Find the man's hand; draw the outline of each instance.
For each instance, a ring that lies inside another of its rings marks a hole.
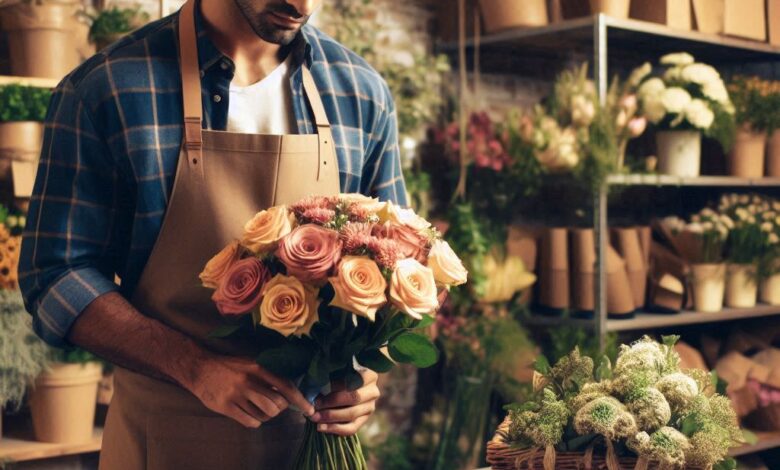
[[[311,419],[318,424],[318,431],[343,436],[350,436],[356,434],[375,410],[376,402],[381,394],[377,385],[378,373],[368,369],[364,369],[360,371],[363,380],[363,386],[353,391],[348,391],[343,384],[335,384],[330,395],[318,398],[315,404],[317,411]]]
[[[279,415],[291,404],[297,407],[307,416],[314,414],[315,410],[291,381],[279,378],[249,359],[221,356],[215,356],[205,361],[201,365],[190,390],[207,408],[233,419],[248,428],[255,428]]]

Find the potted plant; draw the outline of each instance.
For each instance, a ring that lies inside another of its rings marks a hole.
[[[79,0],[22,0],[17,2],[9,3],[0,10],[0,19],[3,31],[7,33],[12,75],[20,76],[41,77],[61,79],[80,63],[76,31],[79,26],[77,14],[81,7]]]
[[[517,27],[533,27],[548,25],[547,0],[527,0],[520,2],[513,0],[480,0],[479,3],[482,16],[487,32],[491,33],[506,29]]]
[[[131,8],[120,8],[115,6],[107,9],[103,9],[96,14],[88,16],[91,21],[91,26],[89,32],[89,40],[96,45],[97,50],[101,50],[112,43],[142,26],[149,21],[149,14],[144,11],[139,7]]]
[[[18,290],[0,288],[0,412],[3,408],[13,411],[18,408],[21,404],[31,381],[44,370],[48,362],[48,347],[33,333],[30,315],[25,310],[21,295]],[[0,436],[2,433],[1,412],[0,414]]]
[[[52,350],[50,352],[51,366],[36,378],[30,397],[30,407],[36,439],[43,442],[58,443],[77,443],[89,441],[93,435],[98,386],[102,376],[102,364],[90,354],[80,349],[66,350]]]
[[[43,125],[51,95],[51,91],[43,88],[29,87],[16,84],[0,86],[0,181],[7,180],[12,169],[14,173],[15,192],[17,196],[28,196],[31,192],[38,158],[40,154],[43,137]]]
[[[656,139],[660,173],[684,177],[694,177],[700,175],[701,149],[701,135],[716,139],[724,149],[730,149],[734,131],[734,108],[725,85],[717,71],[711,66],[696,62],[689,53],[677,53],[664,56],[660,61],[664,69],[663,75],[645,79],[638,90],[643,113],[657,130]]]
[[[768,99],[769,90],[768,83],[757,77],[749,77],[737,76],[729,86],[729,92],[734,104],[737,127],[733,148],[729,154],[729,171],[732,176],[751,178],[759,178],[764,176],[765,149],[767,141],[767,133],[772,127],[777,109],[773,106],[777,104]]]

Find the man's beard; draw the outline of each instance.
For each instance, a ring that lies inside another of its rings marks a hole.
[[[280,3],[271,3],[258,13],[252,5],[252,0],[234,0],[237,6],[256,34],[265,41],[283,46],[289,45],[295,38],[303,25],[308,21],[309,17],[302,15],[293,7],[282,0]],[[274,22],[272,18],[272,13],[277,13],[284,17],[290,17],[300,22],[300,26],[296,25],[288,28],[279,25]]]

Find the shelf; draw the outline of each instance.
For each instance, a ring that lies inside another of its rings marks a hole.
[[[53,444],[21,439],[4,435],[0,442],[0,462],[17,462],[44,459],[64,456],[81,454],[99,452],[101,447],[103,430],[97,427],[94,432],[93,437],[90,441],[77,444]]]
[[[755,433],[758,438],[758,443],[751,445],[745,445],[733,448],[730,453],[730,457],[737,457],[752,454],[763,451],[780,447],[780,432],[757,432]]]
[[[607,330],[611,332],[646,330],[688,325],[723,322],[780,315],[780,306],[759,305],[753,308],[726,308],[720,312],[710,313],[686,311],[678,314],[659,314],[637,313],[635,318],[623,320],[607,320]]]
[[[596,15],[589,17],[577,18],[536,28],[520,27],[480,37],[483,70],[490,72],[517,72],[526,71],[538,74],[546,72],[542,70],[534,70],[534,66],[545,61],[556,61],[564,57],[571,57],[572,53],[593,53],[594,36],[601,18],[607,32],[607,48],[610,59],[634,66],[646,60],[655,60],[661,55],[671,52],[687,51],[703,62],[715,64],[761,62],[777,59],[780,55],[780,48],[761,42],[699,32],[673,29],[664,25],[631,19],[619,19],[601,15]],[[440,48],[443,52],[454,53],[457,49],[457,42],[442,44]],[[467,42],[468,51],[473,52],[474,40],[470,38]]]
[[[33,77],[5,76],[0,76],[0,85],[17,84],[34,87],[47,88],[54,88],[59,84],[60,80],[47,78]]]
[[[763,178],[743,178],[727,176],[716,176],[682,177],[668,175],[646,174],[631,174],[629,175],[611,175],[607,181],[609,185],[616,186],[676,186],[683,187],[687,186],[698,187],[780,187],[780,178],[767,177]]]

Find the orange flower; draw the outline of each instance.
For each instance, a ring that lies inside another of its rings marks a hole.
[[[319,302],[316,289],[310,286],[306,286],[297,279],[293,277],[278,274],[266,284],[263,290],[263,297],[260,306],[260,324],[265,327],[278,332],[286,337],[294,334],[298,336],[309,334],[312,327],[318,320],[318,311]]]
[[[385,294],[387,284],[375,262],[368,258],[356,256],[348,256],[343,258],[337,269],[336,276],[328,279],[335,290],[335,296],[330,305],[336,307],[341,308],[374,321],[377,310],[383,306],[387,300]]]
[[[392,303],[401,311],[414,318],[420,320],[424,314],[432,314],[438,306],[437,291],[432,270],[424,266],[414,259],[410,258],[398,261],[396,268],[391,277],[390,296]]]
[[[226,247],[211,259],[206,265],[199,277],[202,282],[204,287],[215,289],[219,287],[221,281],[225,276],[233,265],[240,259],[241,252],[238,241],[235,241]]]
[[[295,219],[285,206],[276,206],[260,212],[255,215],[244,227],[245,232],[241,242],[246,248],[257,254],[262,254],[274,249],[278,241],[292,230]]]

